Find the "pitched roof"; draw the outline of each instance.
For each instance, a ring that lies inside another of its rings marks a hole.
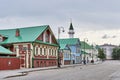
[[[67,38],[63,39],[59,39],[59,44],[66,44],[73,45],[78,43],[79,39],[80,38]]]
[[[66,45],[67,44],[60,44],[60,49],[65,49]]]
[[[71,49],[66,45],[68,44],[60,44],[60,49],[69,50]]]
[[[101,47],[98,45],[96,45],[95,48],[98,49]]]
[[[0,47],[0,54],[12,54],[14,53],[9,50],[1,46]]]
[[[91,46],[87,43],[83,41],[81,41],[81,48],[84,49],[84,48],[87,49],[93,49],[92,46]]]
[[[0,42],[0,44],[6,44],[10,43],[23,42],[30,42],[35,41],[35,40],[39,35],[43,33],[43,31],[44,31],[50,26],[48,25],[45,25],[41,26],[37,26],[31,27],[19,28],[20,34],[21,35],[16,37],[16,35],[15,37],[16,31],[18,29],[10,29],[0,30],[0,35],[4,35],[7,36],[7,39],[2,42]]]
[[[89,54],[87,52],[83,51],[81,51],[81,54]]]

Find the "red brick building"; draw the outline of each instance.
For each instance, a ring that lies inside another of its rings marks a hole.
[[[17,55],[15,56],[20,58],[20,68],[24,68],[41,67],[53,66],[57,65],[57,61],[58,47],[59,47],[56,39],[51,29],[50,29],[49,25],[46,25],[42,26],[28,27],[24,28],[12,29],[0,30],[0,45],[11,51]]]

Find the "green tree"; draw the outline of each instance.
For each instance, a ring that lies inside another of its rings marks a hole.
[[[120,49],[118,48],[114,48],[112,54],[112,58],[116,60],[120,60]]]
[[[106,59],[106,55],[104,53],[103,49],[98,49],[98,58],[102,59],[100,60],[105,60]]]

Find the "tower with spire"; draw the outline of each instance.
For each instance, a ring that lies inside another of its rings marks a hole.
[[[71,21],[70,25],[68,35],[69,33],[69,38],[74,38],[74,33],[75,35],[74,29]]]

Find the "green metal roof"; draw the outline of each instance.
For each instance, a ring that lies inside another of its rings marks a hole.
[[[91,46],[87,43],[83,41],[81,41],[81,48],[84,49],[84,48],[87,49],[93,49],[92,46]]]
[[[66,44],[73,45],[78,43],[78,40],[80,43],[79,38],[66,38],[64,39],[59,39],[59,44]]]
[[[54,46],[58,46],[60,45],[56,44],[51,43],[53,44],[46,42],[40,41],[37,40],[33,42],[44,44]]]
[[[101,47],[98,45],[96,45],[95,48],[98,49]]]
[[[89,54],[87,52],[83,51],[81,51],[81,54]]]
[[[66,45],[67,44],[60,44],[60,49],[65,49]]]
[[[0,44],[6,44],[10,43],[14,43],[18,42],[16,43],[21,42],[30,42],[35,41],[35,40],[39,35],[43,33],[43,31],[47,29],[49,26],[50,25],[42,25],[44,26],[39,26],[29,27],[21,28],[14,29],[10,29],[0,30],[0,35],[4,35],[7,36],[7,39],[2,42],[0,42]],[[15,36],[16,32],[17,29],[19,29],[20,33],[20,36],[17,37]]]
[[[9,50],[1,46],[0,47],[0,54],[12,54],[14,53]]]

